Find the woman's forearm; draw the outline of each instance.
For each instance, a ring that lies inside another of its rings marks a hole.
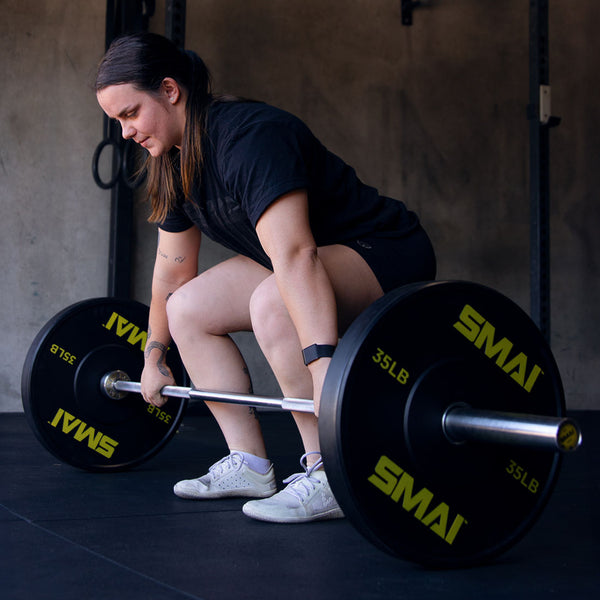
[[[287,255],[274,263],[274,270],[278,288],[294,324],[303,348],[315,344],[337,344],[338,337],[337,320],[337,312],[334,293],[328,276],[315,249],[300,249]]]

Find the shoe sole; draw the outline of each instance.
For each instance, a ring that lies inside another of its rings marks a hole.
[[[174,490],[174,494],[179,498],[189,500],[204,500],[226,498],[253,498],[262,499],[271,497],[277,492],[277,488],[271,491],[260,493],[249,491],[239,490],[235,490],[209,493],[204,495],[182,492],[178,492]]]
[[[339,507],[317,515],[289,517],[287,518],[277,518],[272,516],[259,513],[253,513],[252,509],[247,509],[245,504],[242,508],[243,513],[247,516],[256,520],[265,522],[286,524],[305,523],[314,521],[340,519],[345,517],[345,516]]]

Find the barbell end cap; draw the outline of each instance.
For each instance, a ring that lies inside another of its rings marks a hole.
[[[564,453],[569,453],[578,449],[582,444],[582,432],[577,422],[570,418],[566,418],[559,424],[556,438],[558,447],[559,450]]]
[[[128,395],[127,391],[118,390],[114,384],[118,381],[131,381],[129,375],[125,372],[121,370],[115,370],[106,374],[101,378],[100,385],[102,391],[110,398],[114,400],[119,400],[124,398]]]

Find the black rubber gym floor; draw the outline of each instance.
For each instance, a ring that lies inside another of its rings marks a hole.
[[[0,549],[0,596],[6,600],[29,599],[208,599],[319,599],[542,598],[555,597],[598,598],[600,582],[600,412],[573,412],[583,428],[584,446],[575,454],[565,457],[558,485],[539,521],[522,541],[488,566],[459,570],[431,570],[388,556],[363,539],[346,520],[296,525],[275,525],[252,521],[241,514],[242,499],[197,502],[180,500],[171,493],[172,484],[179,479],[200,474],[225,453],[222,438],[211,418],[189,409],[179,433],[156,457],[129,472],[104,474],[84,472],[58,462],[37,442],[22,414],[0,414]],[[299,441],[289,413],[265,413],[261,415],[271,456],[277,467],[278,481],[298,470]]]

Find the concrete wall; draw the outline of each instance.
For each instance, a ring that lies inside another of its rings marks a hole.
[[[96,187],[91,177],[91,155],[102,134],[101,112],[89,87],[95,64],[103,51],[105,2],[85,2],[86,11],[81,9],[82,3],[56,0],[1,0],[0,5],[0,76],[3,83],[0,95],[0,227],[0,253],[2,257],[1,318],[3,338],[0,367],[1,411],[21,410],[20,375],[26,352],[37,331],[57,311],[80,299],[105,294],[108,238],[109,196]]]
[[[414,26],[402,26],[398,0],[252,0],[188,0],[187,46],[199,52],[210,66],[219,89],[269,101],[301,116],[331,149],[355,166],[361,177],[387,194],[403,199],[420,214],[437,247],[440,277],[475,280],[497,288],[529,309],[529,273],[528,125],[524,111],[528,100],[528,4],[522,0],[433,0],[414,13]],[[0,214],[3,267],[2,303],[3,359],[0,365],[0,411],[20,410],[20,372],[28,346],[40,327],[60,309],[78,300],[106,294],[109,193],[96,188],[90,173],[91,155],[102,134],[102,115],[88,86],[104,46],[104,0],[77,3],[66,0],[0,0],[0,67],[4,84],[0,100]],[[600,120],[595,103],[600,91],[597,75],[600,65],[600,4],[595,0],[568,3],[551,0],[550,64],[554,114],[562,117],[562,124],[551,133],[552,193],[552,344],[563,376],[569,408],[600,408],[596,390],[600,382],[600,241],[595,231],[600,223],[599,190]],[[147,303],[155,241],[154,228],[145,223],[146,207],[136,208],[135,297]],[[250,335],[241,338],[258,392],[271,393],[277,389]],[[201,264],[206,267],[228,254],[212,244],[205,244]],[[164,3],[159,1],[151,29],[164,32]]]

